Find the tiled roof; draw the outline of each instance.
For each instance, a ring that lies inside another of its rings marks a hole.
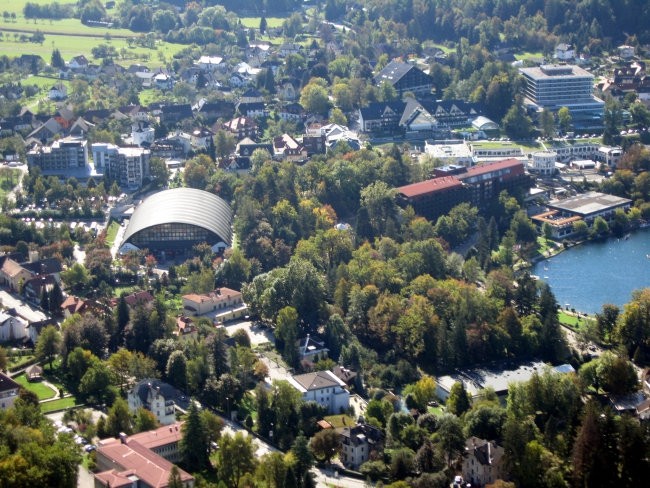
[[[19,389],[21,386],[12,379],[6,375],[0,372],[0,392],[6,392]]]
[[[329,371],[319,371],[293,376],[293,379],[301,386],[308,391],[330,387],[343,386],[343,382],[337,378],[334,374]]]
[[[462,187],[462,183],[454,176],[445,176],[403,186],[398,188],[398,192],[408,198],[416,197],[428,194],[445,189],[456,188]]]

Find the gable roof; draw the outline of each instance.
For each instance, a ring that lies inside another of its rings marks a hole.
[[[20,385],[8,376],[0,372],[0,393],[7,392],[20,389]]]
[[[345,386],[345,383],[338,378],[330,371],[317,371],[315,372],[298,375],[292,377],[296,384],[300,386],[305,392],[325,388],[340,386]]]
[[[418,69],[413,65],[397,60],[393,60],[385,66],[375,77],[376,84],[382,81],[387,81],[394,84],[404,77],[408,72],[414,69]]]

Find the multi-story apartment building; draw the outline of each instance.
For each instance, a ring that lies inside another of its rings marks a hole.
[[[149,167],[150,155],[150,150],[138,147],[119,147],[112,144],[104,143],[94,143],[92,147],[93,160],[97,171],[106,173],[108,177],[117,181],[120,186],[133,188],[142,186],[144,179],[150,175]]]
[[[87,141],[83,139],[71,137],[68,137],[55,141],[49,146],[43,146],[30,150],[27,154],[27,159],[29,166],[37,166],[44,172],[65,173],[69,170],[82,169],[88,165],[88,152]]]

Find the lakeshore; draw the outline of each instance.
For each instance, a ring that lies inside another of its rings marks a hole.
[[[583,313],[592,314],[599,312],[605,303],[612,303],[622,308],[632,298],[632,291],[650,286],[650,229],[644,228],[627,235],[623,238],[610,237],[606,239],[584,242],[567,248],[561,247],[558,252],[549,257],[532,264],[531,272],[549,284],[559,304],[564,308],[574,309]]]

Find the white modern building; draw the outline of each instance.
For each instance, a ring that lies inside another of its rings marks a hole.
[[[583,68],[573,65],[542,65],[537,67],[521,68],[519,70],[526,80],[525,99],[524,103],[530,111],[540,112],[544,109],[556,111],[563,107],[567,107],[572,115],[574,128],[583,129],[593,127],[603,127],[604,102],[593,95],[594,81],[594,76]]]
[[[555,164],[557,160],[557,153],[553,151],[539,151],[532,154],[532,160],[528,167],[530,171],[542,176],[549,176],[554,174],[556,169]]]
[[[338,414],[347,411],[349,404],[350,395],[344,382],[337,377],[330,371],[318,371],[294,376],[289,379],[290,384],[301,392],[303,401],[313,401],[328,409],[331,414]]]
[[[149,166],[151,150],[138,147],[119,147],[112,144],[104,143],[96,143],[92,145],[92,151],[95,168],[99,173],[103,172],[107,174],[109,178],[114,179],[120,186],[130,188],[137,188],[142,186],[144,179],[150,176],[150,170]]]
[[[150,145],[154,143],[155,137],[155,132],[154,128],[150,126],[147,123],[139,122],[132,126],[132,130],[131,135],[133,144],[141,147],[145,145]]]

